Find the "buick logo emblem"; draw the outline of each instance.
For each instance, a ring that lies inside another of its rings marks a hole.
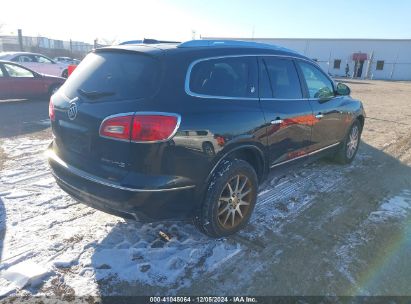
[[[75,102],[74,102],[70,104],[68,111],[68,117],[70,120],[74,120],[76,118],[78,111],[78,110],[77,106]]]

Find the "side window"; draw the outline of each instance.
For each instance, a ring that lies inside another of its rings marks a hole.
[[[21,67],[15,65],[5,64],[4,63],[4,68],[5,68],[10,77],[34,77],[33,73],[30,71]]]
[[[228,57],[226,58],[213,59],[201,61],[194,65],[190,73],[189,88],[191,92],[203,95],[222,97],[258,97],[255,78],[257,66],[256,59],[253,57]]]
[[[262,98],[273,98],[273,96],[270,81],[267,70],[266,65],[263,59],[261,57],[259,60],[259,97]]]
[[[291,60],[278,58],[274,57],[266,57],[262,60],[266,63],[265,64],[273,95],[274,98],[283,99],[302,99],[302,93],[299,78],[293,62]]]
[[[310,98],[329,98],[334,96],[334,90],[332,82],[318,68],[311,64],[305,62],[299,61],[298,63],[301,68],[303,74],[306,82],[309,93]]]
[[[51,60],[45,57],[41,56],[35,56],[37,62],[40,63],[46,63],[51,64],[52,62]]]
[[[21,63],[28,62],[34,62],[34,58],[30,56],[25,55],[22,55],[18,56],[11,61],[18,62],[23,62]]]

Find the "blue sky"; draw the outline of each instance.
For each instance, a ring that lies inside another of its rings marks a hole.
[[[38,1],[21,0],[19,1],[3,1],[1,10],[9,13],[0,16],[3,33],[15,33],[17,28],[22,28],[25,35],[39,35],[59,39],[70,39],[91,41],[95,38],[111,40],[122,40],[148,38],[179,40],[189,40],[192,36],[192,30],[196,31],[196,39],[201,35],[205,37],[215,36],[224,37],[252,37],[254,28],[254,37],[259,38],[303,38],[307,37],[322,38],[411,38],[411,0],[348,0],[344,1],[320,0],[305,1],[301,0],[278,1],[260,0],[139,0],[96,1],[70,0],[68,5],[66,1],[50,0],[42,0],[40,6]]]

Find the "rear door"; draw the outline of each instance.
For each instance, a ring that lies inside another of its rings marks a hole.
[[[271,165],[282,163],[306,154],[310,143],[313,116],[311,106],[307,99],[304,98],[298,74],[294,63],[291,59],[273,56],[259,57],[260,83],[260,100],[265,116],[268,125],[267,130],[267,137],[270,154]]]
[[[4,68],[9,77],[8,76],[10,87],[11,95],[15,98],[29,98],[39,96],[44,94],[46,90],[45,85],[43,79],[35,74],[31,71],[25,68],[13,64],[5,63]]]
[[[113,51],[100,51],[90,54],[86,57],[52,99],[55,109],[56,120],[52,124],[54,133],[56,137],[54,149],[62,159],[78,168],[98,176],[116,180],[122,178],[128,171],[130,163],[130,142],[100,137],[99,130],[101,123],[108,116],[138,111],[151,105],[151,100],[159,85],[160,63],[156,57],[137,52]]]
[[[336,96],[332,80],[319,68],[309,62],[298,60],[298,65],[303,76],[306,89],[309,96],[309,101],[313,109],[315,120],[313,127],[312,138],[312,150],[316,150],[333,145],[341,141],[344,136],[344,131],[346,128],[343,118],[343,108],[344,98],[341,96]]]

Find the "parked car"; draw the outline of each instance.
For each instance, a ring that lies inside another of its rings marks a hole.
[[[68,57],[55,57],[54,60],[56,62],[63,63],[69,65],[78,65],[80,62],[80,60]]]
[[[15,63],[0,60],[0,99],[16,99],[35,98],[49,96],[55,93],[64,82],[65,78],[40,74],[27,68]]]
[[[95,50],[85,58],[50,102],[50,117],[55,138],[48,150],[49,163],[58,184],[77,200],[103,210],[147,220],[190,217],[202,232],[214,237],[227,236],[246,226],[256,203],[258,187],[271,169],[278,170],[296,162],[311,161],[317,157],[327,155],[344,164],[350,163],[356,155],[365,118],[362,102],[350,97],[350,89],[342,83],[335,84],[315,62],[295,52],[275,46],[251,42],[199,40],[173,45],[140,46],[136,45],[113,46]],[[213,150],[201,148],[210,141]]]
[[[0,60],[5,60],[9,61],[16,62],[39,73],[62,77],[67,78],[68,74],[67,69],[68,64],[66,63],[55,62],[55,61],[43,55],[35,53],[23,52],[0,52]]]

